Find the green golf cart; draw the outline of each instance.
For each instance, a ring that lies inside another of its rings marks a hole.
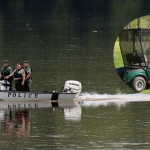
[[[139,92],[143,91],[146,87],[146,85],[150,83],[150,29],[148,28],[141,28],[137,29],[128,29],[122,30],[120,34],[119,35],[119,40],[120,48],[124,65],[124,67],[117,68],[117,71],[119,75],[123,81],[134,89],[138,92]]]

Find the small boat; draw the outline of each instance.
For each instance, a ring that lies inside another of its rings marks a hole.
[[[69,107],[73,105],[73,100],[77,99],[81,92],[81,83],[77,81],[71,80],[66,81],[65,84],[60,93],[56,91],[50,92],[37,92],[31,91],[33,92],[17,91],[9,91],[10,86],[9,85],[8,81],[2,80],[0,82],[0,109],[2,105],[2,104],[6,106],[4,107],[17,107],[29,106],[30,104],[30,107],[33,106],[35,107],[41,105],[39,104],[44,104],[41,106],[46,107],[46,106],[50,107],[51,106]]]

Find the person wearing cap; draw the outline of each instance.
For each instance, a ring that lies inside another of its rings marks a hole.
[[[30,91],[31,89],[31,82],[32,84],[31,74],[32,70],[31,67],[30,67],[28,62],[26,61],[23,62],[23,63],[25,74],[25,78],[24,91]]]
[[[1,80],[4,80],[6,76],[10,75],[12,72],[12,68],[8,65],[8,61],[6,60],[4,60],[3,63],[3,67],[1,68],[0,77]],[[8,90],[11,90],[12,84],[13,77],[12,79],[12,77],[7,80],[10,84],[10,89]]]
[[[16,91],[23,91],[24,84],[25,80],[25,74],[24,69],[22,69],[20,64],[17,64],[16,69],[9,75],[4,78],[6,79],[10,79],[8,78],[14,77],[15,83],[15,87]]]

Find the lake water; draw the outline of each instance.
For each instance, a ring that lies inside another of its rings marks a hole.
[[[108,94],[117,93],[118,91],[127,92],[133,92],[121,81],[116,72],[113,61],[113,49],[115,41],[120,31],[127,23],[135,18],[142,13],[141,3],[136,4],[128,1],[123,4],[125,8],[121,13],[120,7],[122,3],[117,4],[115,0],[110,1],[108,0],[96,0],[95,2],[88,0],[86,2],[78,0],[71,1],[61,0],[40,0],[36,1],[32,0],[31,1],[27,0],[16,1],[10,0],[9,2],[5,1],[0,2],[0,50],[1,62],[5,59],[9,59],[9,64],[14,70],[17,63],[21,63],[25,60],[28,60],[33,70],[32,75],[33,82],[32,86],[32,90],[37,91],[51,91],[55,89],[59,92],[66,80],[79,80],[83,85],[83,91],[87,92],[110,93]],[[132,16],[128,13],[128,9],[132,10]],[[134,5],[130,8],[128,8],[129,5]]]
[[[130,95],[127,99],[131,96],[127,103],[119,104],[118,97],[114,97],[113,94],[124,93],[132,93],[134,92],[121,81],[116,72],[113,61],[113,49],[115,41],[121,29],[128,23],[134,19],[141,16],[150,14],[149,6],[150,2],[138,0],[136,1],[96,0],[71,0],[14,0],[0,0],[0,57],[1,64],[4,59],[8,59],[10,66],[14,69],[18,62],[22,63],[24,60],[28,60],[33,70],[32,75],[32,91],[50,91],[55,90],[60,91],[66,80],[78,80],[83,84],[82,93],[89,95],[93,94],[90,100],[93,100],[92,104],[88,102],[78,104],[78,107],[68,108],[59,108],[55,109],[51,108],[38,108],[18,110],[0,110],[0,149],[68,149],[148,149],[150,146],[149,134],[150,124],[149,114],[150,102],[140,97],[138,101],[132,101],[133,97]],[[113,102],[107,103],[103,102],[99,103],[95,102],[96,93],[100,93],[101,98],[106,100],[112,98],[117,104]]]
[[[0,110],[0,149],[66,149],[142,149],[148,149],[150,145],[150,139],[149,141],[150,131],[150,120],[149,116],[150,98],[148,101],[148,97],[143,95],[114,95],[113,96],[104,94],[104,95],[95,94],[91,96],[100,100],[96,100],[82,101],[80,104],[76,102],[75,107],[71,108],[47,108],[43,109],[38,108],[30,109],[19,109],[5,110],[7,109]],[[83,98],[87,97],[90,98],[90,94],[84,92]],[[104,100],[104,96],[108,98],[108,100]],[[118,100],[118,98],[123,99],[125,100]],[[136,96],[139,98],[137,100]]]

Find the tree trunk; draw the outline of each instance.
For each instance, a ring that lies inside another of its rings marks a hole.
[[[140,18],[138,18],[137,21],[138,28],[140,28]]]

